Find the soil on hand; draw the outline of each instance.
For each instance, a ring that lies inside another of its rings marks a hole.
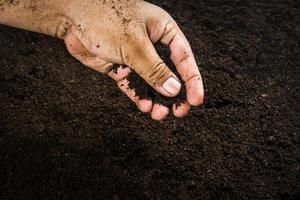
[[[299,4],[296,0],[274,1],[205,0],[201,1],[163,0],[153,2],[170,12],[183,30],[190,42],[203,77],[206,95],[205,104],[201,107],[194,108],[186,119],[177,119],[172,116],[162,122],[155,122],[147,115],[140,113],[133,103],[119,91],[115,83],[109,78],[82,65],[70,56],[64,46],[63,42],[49,37],[1,26],[0,31],[0,103],[0,199],[263,199],[299,199],[300,195],[300,123],[299,111],[300,93],[299,39],[300,31]],[[162,57],[169,56],[162,51]]]
[[[146,83],[146,81],[142,78],[133,70],[132,71],[126,79],[128,80],[128,88],[126,89],[132,90],[135,92],[135,96],[142,100],[144,99],[153,101],[153,103],[163,105],[171,109],[174,104],[176,109],[177,108],[183,103],[187,101],[185,83],[181,80],[180,76],[176,70],[176,69],[175,65],[171,62],[170,57],[170,51],[167,47],[162,45],[156,44],[156,48],[158,53],[172,72],[177,76],[179,80],[182,84],[182,88],[179,94],[175,97],[169,98],[171,97],[166,97],[157,92],[156,90]],[[128,67],[129,66],[125,66],[113,65],[110,70],[111,71],[116,74],[117,74],[119,69]]]

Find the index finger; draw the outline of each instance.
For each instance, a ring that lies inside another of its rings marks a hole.
[[[175,66],[183,81],[185,81],[186,86],[187,90],[187,99],[190,104],[194,106],[197,106],[203,103],[204,93],[203,83],[199,69],[195,60],[193,52],[187,39],[174,20],[171,20],[166,24],[165,29],[160,41],[164,44],[169,46],[171,53],[171,59]]]

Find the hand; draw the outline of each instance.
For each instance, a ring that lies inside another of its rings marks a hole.
[[[141,111],[146,113],[151,112],[152,119],[161,120],[167,116],[169,112],[168,108],[161,105],[155,104],[150,100],[139,99],[135,94],[134,90],[128,89],[128,82],[126,78],[132,70],[136,71],[143,79],[157,91],[166,96],[171,97],[175,96],[179,93],[182,86],[175,74],[169,70],[169,69],[157,53],[153,44],[159,42],[169,46],[171,53],[171,59],[175,66],[183,81],[185,81],[187,92],[187,101],[179,107],[173,106],[173,114],[178,117],[183,117],[187,115],[191,106],[197,106],[203,103],[204,91],[201,76],[188,41],[176,23],[169,14],[160,8],[144,1],[129,0],[121,0],[116,3],[109,1],[75,1],[68,7],[66,16],[70,19],[72,24],[69,28],[64,38],[67,48],[72,55],[86,66],[103,73],[108,73],[108,75],[116,81],[119,87],[138,107]],[[126,65],[130,68],[119,68],[117,73],[109,72],[110,67],[115,64]]]

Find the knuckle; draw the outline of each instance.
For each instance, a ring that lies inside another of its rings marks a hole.
[[[169,73],[168,73],[169,71],[165,63],[162,60],[158,62],[149,69],[149,71],[147,71],[146,76],[151,83],[155,85],[156,84],[161,84],[167,77]]]
[[[163,44],[170,45],[172,42],[177,33],[176,27],[172,21],[170,21],[166,23],[164,32],[161,38],[161,41]]]
[[[182,63],[189,59],[194,59],[194,54],[190,51],[184,51],[183,54],[182,58],[179,60],[179,63]]]

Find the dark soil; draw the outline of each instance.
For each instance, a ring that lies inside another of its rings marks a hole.
[[[0,199],[263,199],[300,199],[300,119],[299,115],[300,89],[300,49],[299,45],[300,25],[300,4],[298,0],[272,1],[209,0],[195,1],[173,0],[156,2],[172,14],[183,29],[191,43],[204,80],[206,91],[206,101],[204,106],[193,109],[188,117],[184,119],[169,118],[162,122],[153,122],[148,115],[140,113],[127,97],[119,92],[114,82],[105,76],[86,68],[69,56],[62,41],[45,36],[0,26],[0,67]]]
[[[176,69],[175,65],[171,62],[170,57],[170,50],[166,46],[158,44],[154,45],[156,46],[157,51],[169,68],[179,79],[182,84],[182,88],[180,92],[176,97],[170,98],[164,96],[159,93],[146,83],[144,79],[143,79],[134,71],[132,71],[126,79],[127,79],[129,84],[127,89],[131,89],[135,91],[135,96],[142,100],[142,99],[153,100],[153,102],[158,104],[168,106],[171,110],[172,106],[173,105],[177,106],[174,108],[178,108],[181,104],[185,102],[187,98],[186,96],[186,92],[185,83],[181,80],[180,76],[176,70]],[[112,72],[117,74],[119,68],[125,68],[128,66],[125,66],[113,65],[109,71],[113,71]]]
[[[127,79],[129,82],[129,89],[131,89],[135,91],[135,96],[142,100],[145,99],[151,100],[155,103],[166,106],[167,107],[171,110],[172,106],[173,105],[177,106],[174,108],[178,108],[181,104],[185,102],[187,98],[186,95],[186,91],[184,82],[182,82],[183,87],[182,88],[180,92],[176,97],[170,98],[164,96],[159,93],[153,89],[153,88],[146,84],[146,83],[137,73],[133,72],[131,73],[130,73]]]

